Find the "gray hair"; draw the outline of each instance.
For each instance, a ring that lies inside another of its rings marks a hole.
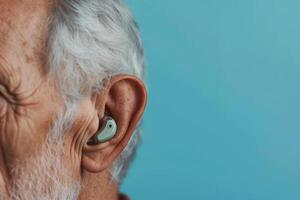
[[[91,95],[93,91],[101,90],[103,86],[104,80],[109,79],[112,75],[120,73],[134,75],[143,80],[144,59],[143,54],[143,49],[137,26],[130,12],[121,0],[55,0],[52,13],[49,19],[49,27],[47,40],[48,66],[47,70],[50,76],[54,76],[58,78],[58,83],[63,101],[66,115],[69,119],[70,123],[78,102],[83,98]],[[118,182],[125,173],[127,168],[128,163],[135,151],[139,136],[139,131],[137,128],[127,146],[113,164],[110,171],[113,179]]]

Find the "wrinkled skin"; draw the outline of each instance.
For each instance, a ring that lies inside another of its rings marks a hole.
[[[42,57],[42,50],[40,42],[44,33],[43,23],[45,19],[43,12],[47,11],[43,4],[36,6],[42,8],[39,12],[32,12],[38,8],[18,4],[13,1],[0,1],[1,6],[0,19],[0,95],[0,111],[1,115],[0,128],[0,143],[2,158],[1,169],[7,172],[3,174],[9,175],[9,166],[13,166],[16,160],[20,161],[35,151],[42,142],[50,126],[51,120],[60,107],[56,97],[55,88],[51,87],[51,83],[46,82],[42,67],[43,58]],[[22,10],[26,10],[25,14],[26,18],[19,14]],[[35,32],[25,31],[26,30],[34,30],[38,28],[40,30]],[[49,100],[54,103],[49,107]],[[7,180],[10,177],[2,177]],[[29,24],[27,19],[31,19]]]
[[[15,181],[12,172],[16,166],[20,167],[26,161],[39,154],[52,124],[53,120],[62,108],[58,90],[55,86],[55,80],[48,79],[45,70],[45,51],[42,46],[46,33],[46,21],[50,11],[51,3],[44,1],[38,1],[0,0],[0,193],[7,199],[10,184]],[[134,77],[124,75],[120,75],[113,78],[102,91],[95,95],[85,99],[80,104],[72,128],[68,133],[64,133],[62,156],[63,165],[67,169],[70,182],[79,178],[87,185],[80,193],[80,199],[117,199],[117,185],[109,183],[109,176],[106,170],[125,147],[137,123],[143,112],[146,100],[146,94],[145,89],[141,81]],[[118,124],[118,137],[106,143],[97,145],[88,145],[87,142],[97,131],[107,106]]]

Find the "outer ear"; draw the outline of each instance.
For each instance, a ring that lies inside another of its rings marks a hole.
[[[92,144],[88,143],[84,146],[82,154],[82,167],[90,172],[100,172],[108,168],[125,147],[127,144],[137,124],[143,113],[146,103],[147,96],[145,87],[141,80],[133,76],[127,75],[116,75],[111,78],[102,91],[96,94],[95,103],[95,108],[98,112],[100,128],[102,124],[101,122],[104,115],[106,113],[116,121],[117,127],[116,135],[110,140],[106,142],[98,144]]]

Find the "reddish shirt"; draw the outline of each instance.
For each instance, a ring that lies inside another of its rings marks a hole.
[[[119,194],[119,200],[130,200],[129,197],[123,194]]]

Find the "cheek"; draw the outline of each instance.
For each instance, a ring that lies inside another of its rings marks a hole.
[[[23,116],[19,115],[12,110],[8,104],[6,110],[6,111],[1,120],[0,126],[1,136],[1,146],[5,151],[6,161],[11,164],[14,164],[15,161],[20,161],[24,160],[35,153],[39,146],[43,143],[43,139],[46,134],[37,134],[42,132],[42,130],[38,130],[35,121],[30,117]]]

